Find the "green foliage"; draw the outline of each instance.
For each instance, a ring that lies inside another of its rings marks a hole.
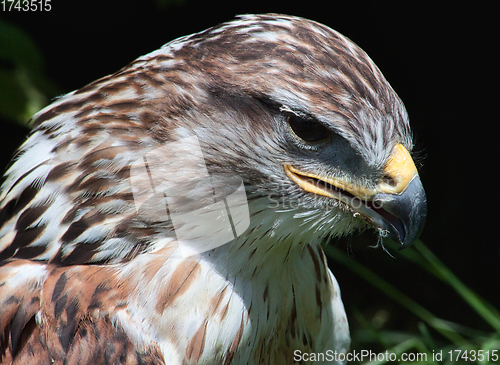
[[[426,361],[413,361],[412,364],[481,364],[500,363],[490,358],[494,349],[500,358],[500,313],[477,294],[470,289],[443,264],[421,241],[417,241],[412,249],[400,251],[401,255],[404,259],[417,265],[451,287],[463,301],[467,303],[472,311],[476,312],[491,328],[493,332],[485,332],[447,321],[436,316],[414,300],[369,269],[349,257],[344,253],[330,245],[325,248],[326,254],[337,263],[343,265],[375,287],[414,315],[419,318],[418,333],[405,333],[388,330],[383,330],[374,325],[374,321],[369,321],[358,311],[354,312],[355,319],[362,325],[362,329],[352,334],[353,339],[359,348],[354,350],[359,351],[372,345],[377,344],[386,351],[397,355],[398,360],[401,354],[411,352],[415,353],[426,354]],[[365,362],[369,365],[390,363],[385,360]],[[489,351],[490,356],[489,362],[486,356],[477,356],[481,353],[485,354]],[[435,354],[442,354],[442,358],[436,358]],[[467,359],[463,354],[469,354]],[[473,360],[470,354],[475,354]]]
[[[48,95],[55,95],[55,87],[43,74],[43,62],[41,54],[29,36],[19,28],[0,19],[0,119],[12,121],[22,124],[26,124],[32,115],[38,111],[48,103]]]

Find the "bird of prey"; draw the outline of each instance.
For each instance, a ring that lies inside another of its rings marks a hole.
[[[124,68],[61,97],[32,117],[33,131],[16,154],[5,175],[0,198],[0,361],[6,364],[247,364],[276,365],[300,363],[295,353],[337,353],[333,362],[319,359],[316,363],[343,363],[350,346],[349,330],[337,280],[328,269],[321,245],[326,239],[369,227],[407,247],[421,232],[426,214],[426,197],[411,154],[413,143],[405,106],[369,57],[348,38],[319,23],[297,17],[273,14],[245,15],[199,33],[179,38],[129,64]]]

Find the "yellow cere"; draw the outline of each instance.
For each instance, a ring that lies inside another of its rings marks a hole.
[[[363,200],[371,200],[375,194],[380,193],[399,194],[403,192],[412,180],[418,173],[415,165],[408,150],[401,144],[397,144],[392,153],[384,170],[384,178],[376,188],[372,189],[340,180],[336,178],[319,176],[313,173],[300,171],[300,170],[290,165],[285,165],[284,167],[287,174],[295,183],[305,190],[312,193],[329,197],[337,197],[330,190],[307,178],[313,178],[324,182],[346,191]]]

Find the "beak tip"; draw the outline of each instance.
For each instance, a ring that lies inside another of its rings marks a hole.
[[[410,246],[413,242],[417,240],[423,230],[425,224],[427,212],[427,202],[425,192],[419,176],[416,175],[404,192],[398,195],[392,195],[386,194],[381,198],[385,201],[383,207],[397,218],[397,222],[392,222],[391,226],[395,228],[390,231],[389,237],[401,244],[398,250],[402,250]]]
[[[401,244],[398,249],[398,251],[401,251],[409,247],[414,243],[417,238],[411,240],[409,240],[401,243]]]

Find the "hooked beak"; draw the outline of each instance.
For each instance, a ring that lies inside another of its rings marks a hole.
[[[419,236],[424,227],[427,211],[427,204],[425,192],[413,160],[404,145],[398,144],[394,148],[392,153],[384,170],[384,176],[376,188],[372,189],[346,182],[336,178],[322,177],[312,173],[301,171],[290,165],[284,166],[287,175],[303,189],[309,192],[337,199],[348,205],[354,212],[358,213],[371,225],[381,230],[385,235],[401,244],[400,250],[410,246]]]

